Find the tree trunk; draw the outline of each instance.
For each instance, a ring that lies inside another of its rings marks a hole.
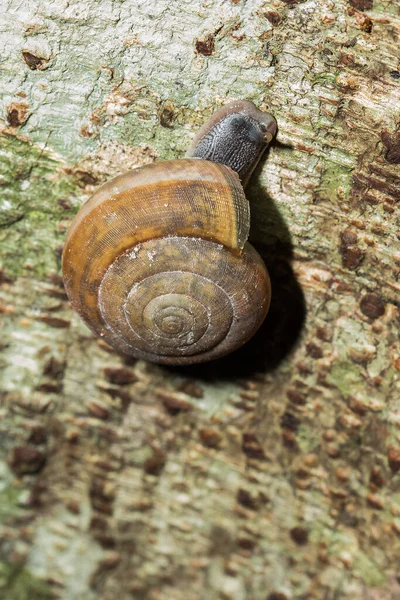
[[[400,6],[398,0],[221,0],[197,2],[76,0],[4,2],[0,38],[3,121],[0,139],[1,347],[0,464],[0,597],[9,600],[56,598],[64,600],[309,600],[386,600],[400,598],[398,571],[400,547],[400,359],[399,320],[400,262],[398,202],[400,198]],[[263,255],[271,274],[273,297],[270,313],[258,336],[236,354],[214,363],[185,369],[163,368],[119,355],[94,338],[69,307],[60,276],[60,255],[65,234],[75,212],[99,184],[133,167],[155,160],[181,157],[200,124],[226,100],[247,98],[276,115],[279,129],[276,141],[253,177],[248,192],[252,210],[252,241]]]

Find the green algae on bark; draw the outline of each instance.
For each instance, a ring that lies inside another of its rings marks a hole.
[[[51,157],[45,149],[14,137],[2,135],[0,139],[0,226],[1,268],[7,276],[12,278],[28,274],[39,279],[59,270],[60,251],[65,234],[65,229],[62,222],[76,212],[78,188],[77,178],[66,175],[64,170],[65,164]]]
[[[54,594],[50,590],[45,582],[35,577],[26,569],[4,563],[0,561],[0,597],[9,600],[51,600],[55,598]]]

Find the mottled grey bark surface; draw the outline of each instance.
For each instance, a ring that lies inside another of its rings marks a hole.
[[[0,138],[1,369],[0,440],[0,597],[5,599],[116,600],[246,600],[393,600],[400,597],[398,570],[400,551],[400,379],[399,306],[400,6],[397,0],[315,0],[123,1],[2,1],[0,20],[1,133]],[[251,238],[263,254],[271,274],[274,295],[270,314],[258,337],[236,355],[211,365],[182,370],[158,367],[117,355],[92,336],[70,309],[60,278],[60,255],[67,227],[76,211],[102,181],[143,163],[181,156],[197,128],[215,108],[235,98],[247,98],[276,115],[279,127],[277,139],[249,187],[253,222]]]

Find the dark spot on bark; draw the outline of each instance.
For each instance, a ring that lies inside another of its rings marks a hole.
[[[300,479],[308,479],[310,476],[310,472],[304,468],[300,467],[296,472],[296,477]]]
[[[47,60],[41,57],[39,57],[27,51],[22,51],[22,55],[23,59],[27,65],[31,70],[35,70],[40,69],[40,68],[44,63],[48,62]]]
[[[195,49],[196,53],[201,54],[205,56],[209,56],[213,54],[215,49],[215,40],[214,35],[210,33],[201,40],[196,40],[195,45]]]
[[[249,432],[243,434],[242,443],[242,449],[245,454],[250,458],[259,459],[264,459],[265,455],[263,450],[256,437],[254,433]]]
[[[366,193],[363,197],[363,200],[369,204],[374,206],[379,204],[380,203],[379,199],[371,195],[367,194]]]
[[[107,520],[96,515],[91,518],[89,527],[94,537],[104,549],[109,549],[115,547],[115,540],[108,532],[109,526]]]
[[[98,516],[93,516],[91,519],[90,523],[89,528],[91,531],[99,529],[100,530],[106,530],[108,529],[108,525],[107,521],[103,518]]]
[[[356,12],[355,14],[355,18],[357,22],[357,23],[361,30],[367,33],[371,33],[373,27],[373,23],[369,16],[365,14]]]
[[[0,270],[0,285],[2,285],[4,283],[12,283],[13,281],[13,279],[8,276],[7,276],[3,270]]]
[[[373,494],[368,494],[367,497],[367,502],[370,507],[378,510],[382,510],[384,508],[384,504],[382,499],[377,496]]]
[[[44,466],[46,461],[46,457],[44,453],[31,446],[26,446],[22,447],[17,447],[13,449],[10,461],[10,467],[14,473],[18,475],[33,474],[38,473]]]
[[[287,429],[294,431],[297,431],[300,421],[296,416],[291,413],[287,412],[286,412],[282,415],[280,423],[282,428]]]
[[[400,163],[400,131],[396,131],[395,133],[391,134],[386,131],[381,132],[381,138],[384,145],[386,149],[385,157],[388,162],[394,164]]]
[[[159,118],[161,126],[168,128],[172,127],[173,123],[176,118],[176,114],[174,105],[170,102],[168,102],[164,104],[164,105],[159,116]]]
[[[275,11],[268,11],[264,13],[264,15],[269,22],[274,26],[278,26],[281,22],[281,17],[279,13]]]
[[[400,191],[399,178],[391,174],[385,172],[381,169],[371,166],[369,170],[377,173],[380,177],[367,176],[362,173],[358,173],[353,176],[353,190],[358,197],[360,202],[367,201],[370,203],[378,203],[369,192],[376,190],[380,191],[393,198],[395,201],[400,199]],[[389,197],[386,201],[391,201]]]
[[[369,171],[385,179],[384,183],[388,188],[382,187],[381,190],[386,191],[396,199],[400,199],[400,175],[388,172],[387,168],[384,166],[380,166],[377,164],[369,164]],[[372,179],[376,186],[376,182],[381,180]]]
[[[188,402],[182,399],[177,395],[172,392],[165,391],[160,389],[156,390],[156,396],[162,403],[170,415],[175,415],[182,411],[189,411],[193,410],[194,406]]]
[[[301,545],[306,545],[308,541],[308,534],[307,530],[301,527],[296,527],[290,530],[290,535],[292,539],[296,544]]]
[[[394,474],[400,471],[400,447],[392,445],[388,448],[387,456],[389,465],[389,466],[391,470]]]
[[[29,116],[28,111],[29,105],[24,102],[14,102],[8,106],[6,110],[6,117],[8,124],[12,127],[19,127],[23,125],[27,120]]]
[[[327,330],[323,327],[318,327],[316,331],[316,337],[322,341],[327,341],[329,340],[329,336]]]
[[[83,125],[80,129],[79,133],[82,137],[86,138],[90,138],[96,135],[96,132],[93,131],[89,129],[88,125]]]
[[[371,10],[373,7],[373,0],[349,0],[350,5],[358,10],[362,11],[367,10]]]
[[[213,448],[217,447],[221,441],[222,437],[220,433],[214,429],[210,428],[204,428],[199,431],[199,435],[201,440],[204,445],[208,447]]]
[[[67,437],[66,435],[66,440],[68,444],[72,446],[78,444],[80,440],[80,431],[74,429],[69,431]]]
[[[237,493],[237,502],[241,505],[252,510],[256,510],[258,508],[256,500],[254,499],[248,491],[242,488],[240,488]]]
[[[302,3],[306,1],[307,0],[280,0],[283,2],[287,5],[290,6],[294,6],[294,5]]]
[[[73,499],[68,499],[65,501],[65,505],[67,509],[68,510],[73,514],[80,514],[80,507],[79,502]]]
[[[70,210],[72,206],[70,200],[63,198],[61,198],[57,200],[57,204],[62,208],[65,210]]]
[[[267,596],[266,600],[289,600],[287,596],[287,595],[284,594],[280,592],[273,592]]]
[[[154,448],[152,455],[145,460],[143,468],[146,473],[152,475],[159,475],[162,471],[165,465],[166,460],[165,453],[158,448]]]
[[[67,301],[69,299],[68,298],[65,291],[63,290],[56,289],[52,288],[47,288],[45,291],[46,295],[50,296],[51,297],[56,298],[63,301]],[[57,310],[63,306],[61,305],[57,305],[56,308],[52,308],[51,310]]]
[[[323,355],[322,349],[317,345],[316,344],[311,342],[312,343],[307,344],[306,346],[306,350],[308,355],[315,359],[320,359]]]
[[[37,389],[42,392],[47,393],[53,393],[57,394],[61,393],[62,389],[62,385],[60,383],[52,382],[44,382],[39,385]]]
[[[255,374],[254,378],[255,382],[251,379],[247,379],[238,381],[238,383],[240,387],[247,391],[254,391],[258,389],[258,385],[255,381],[257,381],[257,375]],[[262,382],[262,379],[258,380]]]
[[[346,230],[341,233],[341,242],[339,248],[339,250],[342,256],[342,262],[343,266],[349,269],[354,269],[360,264],[364,257],[364,252],[357,247],[357,235],[350,230]]]
[[[103,109],[102,108],[98,108],[93,111],[89,117],[90,121],[96,126],[98,126],[104,123],[105,122],[105,118],[103,112],[102,114]]]
[[[340,235],[341,235],[341,242],[347,246],[348,245],[356,244],[358,240],[357,234],[350,230],[348,229],[343,231]]]
[[[96,533],[94,536],[96,540],[100,545],[103,549],[111,549],[115,548],[116,544],[116,542],[112,535],[103,533],[104,532],[99,532],[96,536]]]
[[[381,488],[384,487],[386,482],[381,470],[378,466],[374,466],[371,471],[370,476],[370,483],[371,483],[377,487]]]
[[[92,507],[99,512],[107,515],[111,515],[113,511],[113,507],[114,495],[113,491],[106,489],[106,484],[102,479],[98,478],[94,478],[89,491],[89,495]]]
[[[306,403],[306,397],[304,393],[297,390],[293,388],[289,388],[286,393],[287,396],[290,402],[297,405],[305,405]]]
[[[360,304],[360,308],[362,313],[369,318],[374,319],[381,317],[385,312],[385,306],[380,297],[376,294],[372,293],[368,293],[361,299]]]
[[[355,64],[355,60],[354,56],[345,52],[341,52],[339,56],[339,63],[342,64],[346,66],[354,66]]]
[[[348,48],[350,47],[354,47],[357,43],[357,37],[354,37],[344,43],[343,45]]]
[[[30,434],[28,440],[31,444],[37,445],[44,444],[47,440],[47,432],[45,427],[40,424],[35,424],[32,428],[30,432]]]
[[[368,409],[365,403],[364,403],[356,397],[354,396],[350,396],[349,399],[349,408],[355,413],[361,416],[364,416],[368,411]]]
[[[130,369],[124,368],[110,368],[104,368],[104,373],[107,380],[111,383],[117,385],[128,385],[133,383],[137,381],[137,377]]]
[[[400,71],[396,70],[393,70],[389,72],[389,73],[392,78],[396,80],[400,79]]]
[[[138,359],[137,359],[132,356],[125,355],[121,355],[123,362],[126,366],[132,367],[136,365],[138,361]],[[112,353],[116,351],[112,349]]]
[[[101,404],[97,402],[93,401],[88,404],[88,409],[91,415],[95,417],[103,420],[107,420],[109,416],[109,411],[106,407]]]
[[[132,401],[132,396],[126,390],[119,388],[107,388],[109,387],[104,388],[100,388],[107,393],[113,399],[117,398],[121,400],[121,409],[125,412]]]
[[[243,549],[246,550],[253,550],[256,545],[255,541],[248,538],[240,537],[237,541],[238,546]]]
[[[85,187],[88,185],[93,185],[97,183],[98,181],[97,177],[96,177],[92,174],[86,171],[81,170],[77,169],[79,170],[74,171],[74,174],[77,179],[77,184],[78,182],[79,187]]]
[[[35,320],[37,320],[55,328],[69,328],[70,326],[70,321],[50,316],[41,316],[43,317],[39,317]]]
[[[178,388],[178,390],[194,398],[199,399],[203,398],[204,393],[202,388],[196,381],[192,380],[187,380],[182,383]]]
[[[103,569],[108,570],[115,568],[121,561],[121,557],[120,553],[116,552],[113,552],[112,554],[106,557],[99,562],[99,572],[102,572]]]
[[[313,369],[311,363],[304,360],[303,361],[299,361],[296,365],[297,368],[301,376],[302,375],[308,375],[312,373]]]
[[[43,371],[43,375],[45,375],[56,379],[61,378],[64,372],[65,368],[65,363],[62,362],[53,357],[50,357],[44,366]]]
[[[387,230],[386,230],[384,225],[381,225],[379,224],[371,227],[371,232],[376,234],[380,236],[383,236],[387,234]]]
[[[63,278],[59,275],[56,273],[52,273],[48,276],[48,280],[55,285],[59,285],[58,286],[63,288],[64,287]]]

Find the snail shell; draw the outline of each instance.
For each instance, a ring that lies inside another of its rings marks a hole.
[[[77,214],[68,232],[63,254],[63,273],[66,290],[73,306],[94,333],[122,352],[157,363],[182,364],[203,362],[227,354],[245,343],[261,325],[268,310],[270,299],[270,280],[262,259],[247,241],[250,224],[249,206],[238,175],[228,166],[196,158],[185,158],[148,165],[117,177],[100,188]]]

